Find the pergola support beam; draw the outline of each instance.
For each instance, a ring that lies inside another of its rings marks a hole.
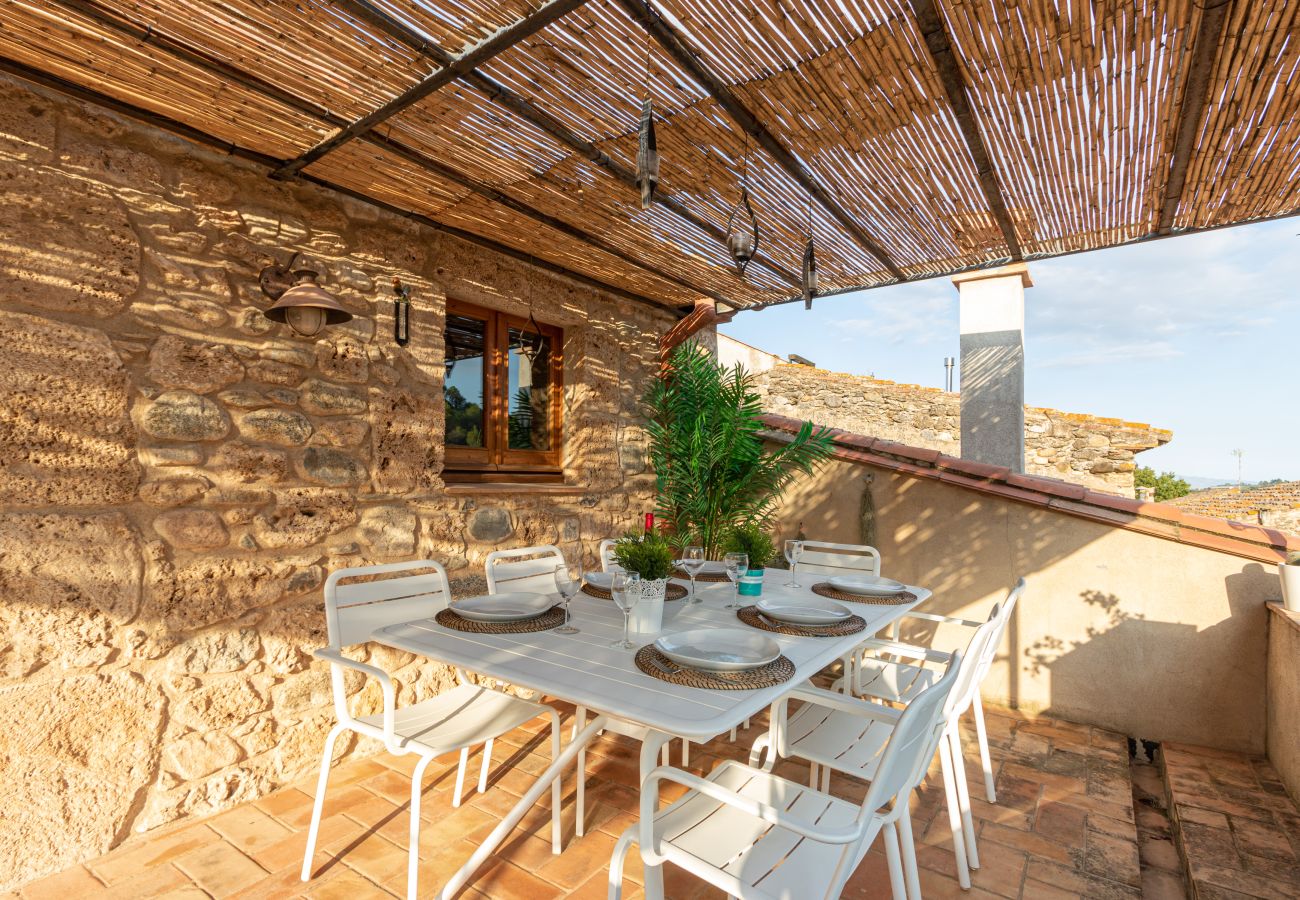
[[[1166,235],[1171,232],[1184,189],[1216,62],[1217,50],[1230,9],[1230,0],[1205,0],[1201,5],[1201,19],[1192,50],[1192,58],[1184,90],[1162,206],[1157,228],[1158,235]]]
[[[913,13],[930,54],[935,64],[950,105],[976,168],[977,178],[989,209],[1002,234],[1012,261],[1023,260],[1023,253],[992,160],[982,136],[967,94],[963,77],[941,17],[933,0],[912,0]]]
[[[618,4],[651,35],[658,44],[703,87],[741,129],[759,144],[770,157],[812,197],[815,202],[834,218],[858,246],[879,260],[892,277],[900,281],[905,280],[906,275],[876,238],[866,232],[844,207],[823,188],[806,168],[754,115],[715,74],[710,71],[672,26],[645,0],[617,0]]]
[[[295,159],[284,164],[273,173],[273,177],[289,177],[346,143],[370,132],[378,125],[434,93],[446,85],[466,75],[558,19],[584,5],[588,0],[552,0],[546,5],[509,26],[500,30],[465,53],[448,59],[441,68],[380,107],[348,124]]]
[[[176,135],[182,138],[272,170],[284,161],[229,142],[180,121],[126,102],[0,55],[0,71],[82,102],[94,105]],[[565,278],[604,293],[671,313],[678,312],[672,305],[604,282],[483,236],[439,222],[427,216],[404,209],[312,175],[303,175],[303,180],[317,186],[419,223],[424,226]]]

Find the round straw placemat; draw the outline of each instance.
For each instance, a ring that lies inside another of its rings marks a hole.
[[[480,622],[464,618],[450,609],[444,609],[436,614],[435,619],[438,624],[457,631],[482,634],[504,634],[540,632],[562,625],[565,617],[563,607],[556,605],[537,617],[510,622]]]
[[[913,593],[906,591],[893,595],[883,596],[856,594],[835,589],[827,581],[813,585],[811,589],[815,594],[832,599],[853,602],[877,605],[900,605],[915,602],[919,598]]]
[[[689,595],[686,587],[670,583],[666,586],[665,599],[669,601],[681,600]],[[613,600],[611,591],[584,582],[582,591],[592,597],[605,600]]]
[[[751,605],[737,610],[736,614],[742,623],[761,630],[793,636],[832,637],[846,636],[863,631],[866,626],[865,620],[855,615],[841,622],[826,626],[806,626],[780,622],[763,616],[756,606]]]
[[[784,654],[765,666],[744,671],[722,673],[704,671],[683,667],[664,656],[652,643],[637,650],[634,661],[640,671],[657,679],[677,685],[716,690],[754,690],[776,686],[792,679],[795,673],[795,666]]]
[[[704,582],[725,583],[731,581],[725,573],[702,573],[697,575],[695,580],[698,582]],[[674,570],[673,577],[688,580],[690,576],[682,569],[678,568]]]

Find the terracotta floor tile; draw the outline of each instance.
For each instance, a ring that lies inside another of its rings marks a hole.
[[[497,900],[545,900],[562,896],[566,892],[557,886],[550,884],[533,874],[506,861],[489,859],[477,873],[467,893],[470,896],[481,896]]]
[[[229,843],[220,841],[197,848],[176,858],[173,863],[198,886],[215,897],[226,897],[263,879],[268,873],[247,856]]]
[[[313,794],[292,788],[285,790],[280,790],[256,801],[254,805],[271,816],[279,818],[283,814],[287,814],[297,817],[305,807],[308,817],[314,800]]]
[[[1088,832],[1085,859],[1085,869],[1091,874],[1111,879],[1135,886],[1140,886],[1141,882],[1139,853],[1135,838],[1127,840],[1096,832]]]
[[[566,900],[606,900],[608,893],[608,871],[600,871],[590,876],[582,885],[565,895]],[[638,886],[625,883],[621,895],[624,900],[642,900],[644,893]]]
[[[309,886],[304,895],[314,900],[359,900],[365,898],[391,896],[392,892],[355,872],[345,872],[336,877],[315,885]]]
[[[592,872],[608,866],[617,838],[596,830],[572,841],[566,845],[562,854],[548,858],[536,869],[536,873],[549,882],[571,889],[576,889],[584,883]]]
[[[69,897],[88,896],[104,892],[104,884],[83,866],[76,866],[28,884],[21,889],[21,896],[26,900],[65,900]]]
[[[243,805],[208,820],[207,824],[230,843],[246,854],[255,855],[257,850],[281,840],[292,833],[290,829],[254,805]]]
[[[1132,900],[1141,896],[1140,891],[1135,887],[1095,876],[1045,860],[1031,857],[1028,862],[1024,897],[1031,898],[1036,896],[1037,885],[1043,884],[1092,900]]]
[[[156,835],[143,835],[129,841],[121,847],[105,856],[87,863],[87,867],[101,880],[110,886],[135,875],[144,869],[168,864],[177,858],[197,848],[220,840],[219,835],[204,824],[200,823]]]
[[[110,896],[137,898],[144,900],[151,898],[171,897],[177,892],[192,885],[191,878],[170,863],[140,870],[136,875],[116,882],[107,892]],[[93,893],[79,893],[70,896],[77,897],[93,896]]]

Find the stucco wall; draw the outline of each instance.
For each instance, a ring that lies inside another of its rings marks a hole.
[[[1279,594],[1275,569],[1224,553],[1185,545],[891,470],[836,460],[815,477],[789,491],[781,509],[781,537],[795,534],[800,521],[808,538],[860,543],[866,534],[882,552],[884,575],[935,590],[931,610],[982,619],[1021,575],[1030,585],[983,692],[992,701],[1101,726],[1144,739],[1179,741],[1259,754],[1265,749],[1265,601]],[[947,628],[934,638],[943,647],[958,646],[960,629]]]
[[[468,588],[480,584],[484,555],[495,547],[554,542],[571,555],[622,529],[650,505],[635,398],[655,369],[656,339],[673,321],[669,314],[606,296],[322,190],[268,180],[265,174],[146,128],[0,81],[0,600],[0,891],[106,850],[131,832],[242,802],[313,771],[332,715],[327,675],[307,654],[327,639],[319,589],[328,570],[349,565],[432,555]],[[449,493],[442,484],[442,310],[445,296],[524,315],[532,299],[538,320],[564,326],[567,492]],[[296,339],[264,318],[257,273],[273,257],[284,263],[295,250],[322,268],[322,283],[358,317],[315,340]],[[404,684],[403,699],[442,685],[446,673],[400,653],[371,653]],[[392,341],[390,281],[396,274],[414,291],[413,338],[405,349]],[[356,702],[374,704],[374,685]]]
[[[1281,776],[1293,799],[1300,805],[1300,614],[1287,611],[1278,604],[1272,604],[1268,628],[1267,691],[1268,726],[1267,739],[1268,757]]]

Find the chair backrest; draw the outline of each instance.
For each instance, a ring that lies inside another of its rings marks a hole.
[[[600,565],[603,572],[619,572],[624,570],[616,563],[613,553],[613,549],[617,542],[615,539],[606,539],[601,541],[598,552]]]
[[[998,611],[998,625],[995,632],[987,643],[980,661],[977,679],[981,682],[988,673],[1006,630],[1017,603],[1026,589],[1026,583],[1024,578],[1020,578],[1015,586],[1008,594]]]
[[[848,576],[864,574],[879,576],[881,567],[880,553],[873,547],[866,545],[842,544],[805,540],[803,544],[803,551],[798,563],[798,572],[830,576]]]
[[[329,574],[324,587],[324,598],[330,646],[336,649],[367,641],[374,630],[394,624],[432,616],[446,607],[451,599],[445,568],[434,559],[419,560],[339,569]]]
[[[557,567],[565,563],[563,553],[556,547],[548,544],[529,547],[495,551],[488,554],[485,563],[485,573],[490,594],[518,591],[549,594],[556,592],[554,572]]]
[[[891,801],[902,804],[908,804],[910,792],[924,776],[938,748],[946,722],[946,713],[965,661],[960,651],[953,655],[943,676],[909,703],[896,722],[863,802],[859,817],[873,813]]]
[[[946,719],[958,716],[965,712],[971,705],[987,670],[983,664],[990,645],[1000,639],[1005,622],[1002,612],[1004,607],[996,604],[990,613],[988,620],[977,628],[963,653],[965,661],[958,672],[955,686],[950,696],[945,713]]]

